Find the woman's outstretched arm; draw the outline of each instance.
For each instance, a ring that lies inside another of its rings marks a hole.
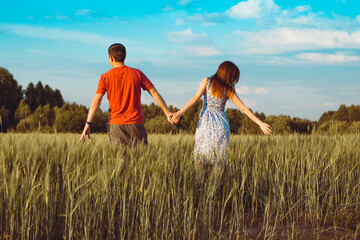
[[[229,96],[231,97],[229,97],[236,106],[244,113],[253,121],[260,127],[264,134],[269,135],[271,132],[270,127],[271,126],[266,123],[263,122],[254,115],[243,103],[238,96],[236,92],[234,92],[234,93]]]
[[[178,122],[181,116],[182,115],[192,106],[198,101],[205,92],[207,84],[207,79],[209,78],[204,78],[201,82],[199,87],[196,93],[195,94],[187,103],[183,108],[174,114],[173,120]]]

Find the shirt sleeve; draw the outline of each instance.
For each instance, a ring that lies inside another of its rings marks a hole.
[[[143,72],[139,70],[141,78],[141,86],[144,91],[150,90],[150,89],[154,87],[154,85],[152,83]]]
[[[104,80],[104,76],[102,74],[99,80],[98,87],[96,91],[97,94],[105,94],[105,93],[107,89],[106,90],[106,85]]]

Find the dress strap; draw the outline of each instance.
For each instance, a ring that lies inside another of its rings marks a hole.
[[[211,84],[211,79],[209,76],[207,79],[206,93],[209,94],[210,94],[211,86],[210,82]]]

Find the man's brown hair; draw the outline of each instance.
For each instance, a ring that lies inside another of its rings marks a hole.
[[[124,62],[126,55],[126,50],[125,46],[119,43],[114,43],[116,44],[113,44],[109,47],[108,52],[109,56],[113,57],[114,58],[116,62]]]

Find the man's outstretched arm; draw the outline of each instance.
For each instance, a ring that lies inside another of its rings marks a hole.
[[[155,87],[152,88],[148,90],[149,93],[154,99],[161,108],[167,117],[168,121],[173,124],[175,124],[174,120],[173,122],[172,119],[173,113],[169,111],[167,104],[166,104],[164,99],[162,97],[158,92]]]
[[[80,142],[84,140],[85,140],[85,136],[88,135],[89,140],[90,138],[90,125],[95,116],[97,111],[100,107],[102,99],[104,95],[105,94],[95,94],[95,95],[91,103],[88,114],[86,122],[84,129],[80,138]]]

